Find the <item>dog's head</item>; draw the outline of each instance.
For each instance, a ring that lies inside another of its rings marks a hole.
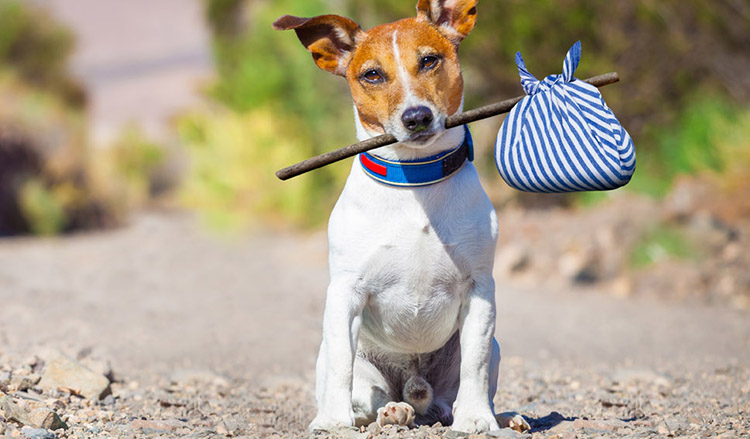
[[[463,82],[458,57],[458,46],[475,26],[477,0],[418,0],[417,16],[378,26],[366,31],[350,19],[336,15],[324,15],[311,18],[284,16],[274,22],[274,28],[278,30],[294,29],[301,42],[311,53],[316,64],[322,69],[347,78],[361,127],[371,136],[390,132],[401,142],[413,148],[427,147],[444,132],[445,118],[461,111],[463,98]]]

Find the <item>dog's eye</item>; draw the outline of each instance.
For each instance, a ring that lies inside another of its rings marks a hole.
[[[426,71],[434,69],[439,64],[440,58],[434,55],[427,55],[420,59],[420,71]]]
[[[364,80],[369,83],[375,84],[383,81],[384,77],[379,70],[373,69],[364,73],[361,77]]]

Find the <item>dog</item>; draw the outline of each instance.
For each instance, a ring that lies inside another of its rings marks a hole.
[[[323,337],[316,366],[317,415],[310,425],[310,430],[327,430],[368,423],[414,425],[441,423],[461,432],[483,432],[505,426],[528,430],[528,423],[517,414],[496,418],[493,405],[501,353],[494,335],[496,315],[493,267],[498,228],[496,212],[483,189],[471,160],[470,134],[465,127],[444,129],[446,118],[463,110],[463,81],[458,56],[459,43],[473,30],[477,16],[477,0],[418,0],[417,16],[378,26],[366,31],[351,19],[332,14],[306,18],[285,15],[273,23],[276,30],[294,30],[319,68],[347,79],[353,99],[357,137],[362,140],[390,132],[399,142],[355,159],[344,189],[329,218],[329,278],[323,323]]]

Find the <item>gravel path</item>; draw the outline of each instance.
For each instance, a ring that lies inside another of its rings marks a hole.
[[[25,238],[0,241],[0,393],[0,437],[61,437],[300,437],[313,414],[313,375],[327,275],[325,234],[302,235],[278,233],[228,239],[206,236],[186,215],[162,212],[140,215],[129,227],[109,232],[43,240]],[[747,313],[722,308],[636,299],[620,299],[594,292],[540,290],[516,287],[499,276],[497,294],[499,312],[497,333],[503,352],[497,407],[522,413],[532,425],[531,437],[742,437],[750,434],[750,319]],[[114,381],[100,402],[81,398],[73,386],[45,386],[51,363],[48,348],[56,349]],[[13,407],[23,413],[39,413],[42,408],[54,410],[70,428],[54,431],[23,427],[8,414]],[[442,426],[403,431],[395,429],[339,432],[344,437],[454,437]],[[508,429],[492,433],[501,437],[521,437]]]

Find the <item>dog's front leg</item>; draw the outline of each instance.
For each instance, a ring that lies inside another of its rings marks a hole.
[[[316,396],[318,407],[317,415],[309,426],[310,431],[317,430],[328,430],[338,427],[354,425],[354,415],[352,407],[353,364],[355,356],[362,309],[365,301],[363,295],[355,291],[353,280],[338,277],[333,279],[327,291],[323,325],[323,338],[316,368]]]
[[[492,410],[489,399],[489,366],[492,342],[495,326],[494,280],[490,274],[475,279],[473,287],[467,295],[461,309],[459,324],[461,357],[459,390],[454,405],[454,422],[451,429],[472,433],[499,429]]]

